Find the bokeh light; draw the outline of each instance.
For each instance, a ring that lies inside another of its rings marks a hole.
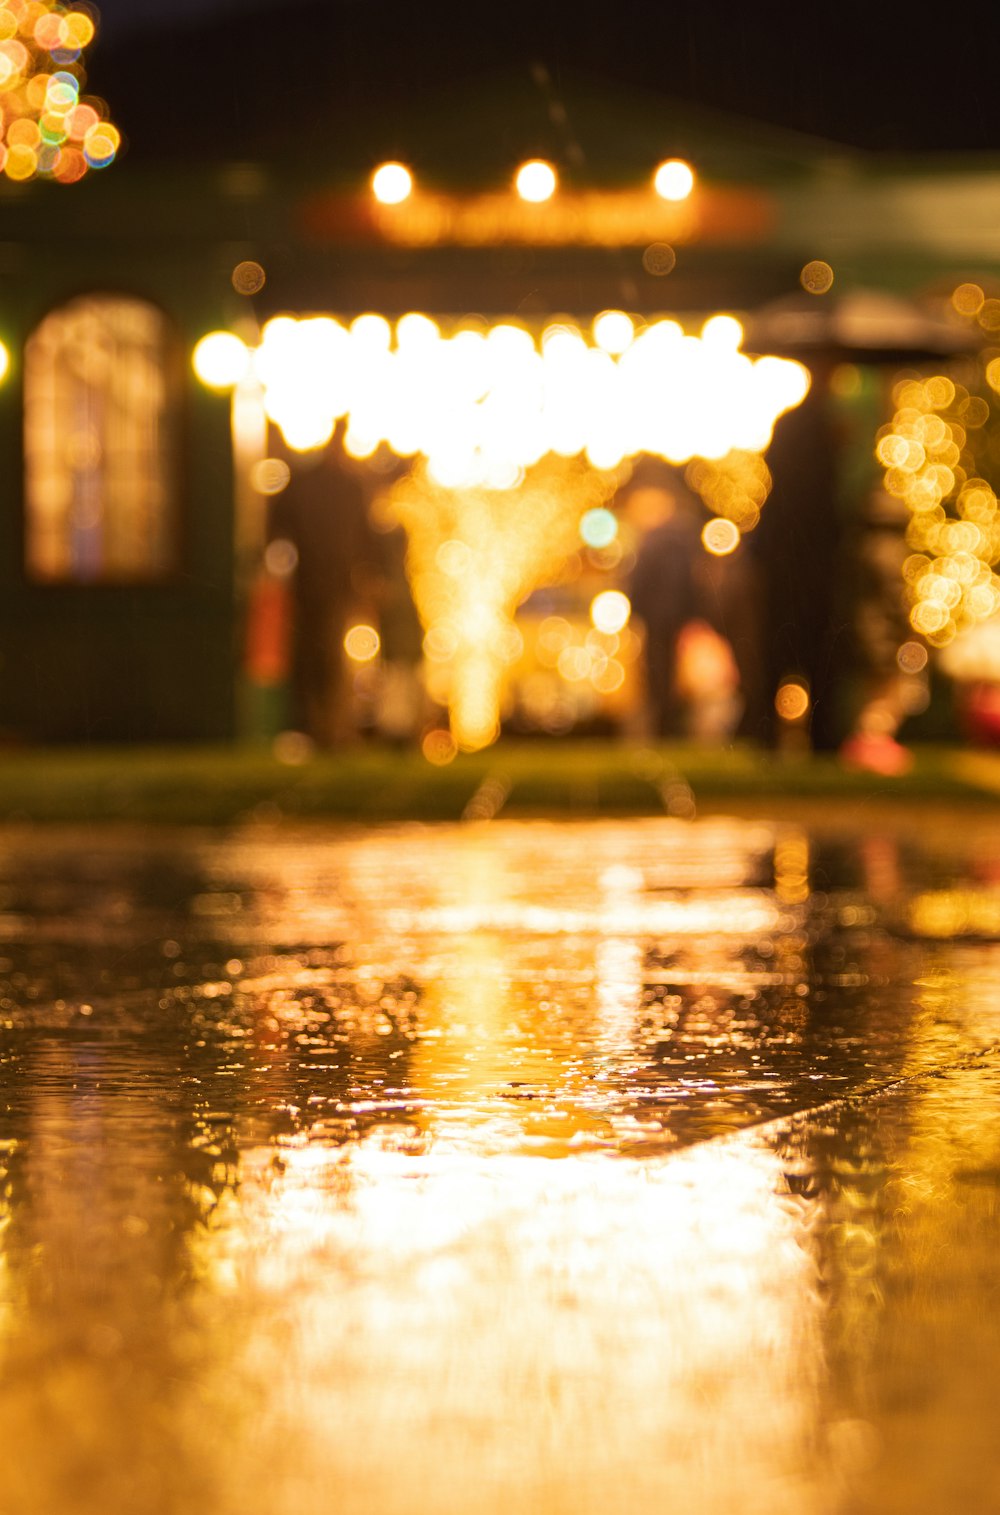
[[[231,388],[241,380],[247,372],[249,361],[248,349],[241,339],[231,332],[218,331],[207,335],[200,340],[194,350],[192,362],[196,375],[207,387],[215,389]]]
[[[90,10],[74,9],[58,0],[0,0],[0,169],[11,181],[24,182],[38,176],[71,185],[90,171],[108,167],[121,148],[121,134],[107,118],[103,101],[80,98],[85,77],[80,58],[96,33]]]
[[[774,701],[775,709],[780,719],[790,723],[800,722],[806,715],[810,706],[810,698],[807,688],[798,680],[786,680],[778,688]]]
[[[281,493],[287,486],[290,480],[290,470],[288,464],[282,459],[268,457],[255,462],[250,471],[251,486],[260,494],[271,496]]]
[[[448,728],[434,728],[426,733],[421,744],[423,756],[435,766],[445,766],[457,756],[458,748],[454,738]]]
[[[593,625],[598,631],[608,634],[620,632],[628,623],[631,613],[631,605],[627,595],[617,590],[605,590],[595,596],[590,606],[590,618]]]
[[[577,544],[581,505],[601,509],[623,480],[624,472],[600,473],[578,460],[548,457],[527,470],[520,483],[502,490],[478,485],[440,485],[427,465],[419,463],[389,490],[384,512],[407,531],[407,572],[415,605],[425,630],[426,686],[433,700],[448,708],[451,734],[459,750],[474,751],[489,745],[500,732],[500,713],[512,663],[524,645],[512,622],[518,605],[540,584],[552,582]],[[549,635],[553,667],[573,636],[567,622],[555,617],[543,623]],[[587,651],[585,677],[592,665]]]
[[[621,355],[630,345],[634,336],[634,322],[626,313],[618,310],[606,310],[595,318],[592,327],[593,335],[598,347],[614,355]]]
[[[618,520],[613,511],[603,507],[597,507],[585,513],[580,522],[579,533],[582,540],[589,547],[599,550],[608,547],[618,535]]]
[[[1000,581],[995,570],[1000,557],[1000,507],[995,491],[981,469],[990,461],[989,440],[977,440],[992,415],[990,403],[942,373],[925,379],[903,379],[893,389],[894,416],[876,435],[876,455],[884,469],[885,490],[905,503],[909,516],[906,541],[911,550],[902,567],[910,627],[930,645],[942,649],[1000,611]],[[971,295],[967,314],[974,314]]]
[[[264,554],[264,565],[267,572],[274,577],[280,579],[289,579],[298,566],[299,554],[295,543],[286,538],[276,538],[267,544]]]
[[[646,247],[642,256],[643,269],[649,274],[655,277],[663,277],[670,274],[676,266],[676,255],[673,248],[665,242],[655,242]]]
[[[701,537],[705,549],[714,556],[724,556],[734,552],[740,541],[740,531],[733,521],[725,518],[715,517],[706,523],[702,530]]]
[[[680,159],[672,159],[661,163],[655,171],[653,183],[657,194],[665,200],[677,202],[688,198],[694,188],[695,178],[694,171],[688,163]]]
[[[810,385],[807,369],[794,361],[766,356],[753,360],[740,351],[741,327],[732,316],[720,315],[707,320],[700,336],[686,335],[676,320],[653,320],[616,356],[569,323],[555,323],[536,335],[512,321],[446,334],[427,315],[410,311],[393,326],[379,314],[365,313],[346,325],[330,316],[275,318],[266,324],[252,361],[266,412],[293,451],[307,451],[327,444],[339,420],[346,420],[345,447],[351,457],[368,458],[382,445],[399,457],[424,456],[434,481],[444,487],[514,489],[544,456],[584,457],[596,469],[611,469],[642,452],[679,465],[696,458],[716,463],[733,505],[706,500],[713,514],[731,517],[743,532],[752,529],[771,480],[758,455],[768,446],[777,416],[800,403]],[[234,383],[244,372],[242,360],[234,363]]]
[[[834,281],[834,272],[830,264],[822,260],[812,260],[805,264],[800,273],[800,282],[803,289],[810,294],[819,295],[826,293],[831,289]]]
[[[375,170],[371,178],[371,189],[376,199],[382,204],[393,205],[403,203],[413,191],[413,177],[411,171],[400,162],[385,162]]]
[[[364,663],[372,661],[378,654],[381,644],[377,630],[369,624],[361,623],[350,626],[343,639],[344,649],[349,659],[355,662]]]
[[[237,293],[246,296],[250,296],[257,293],[263,288],[266,281],[266,274],[261,264],[254,260],[247,259],[239,262],[233,270],[231,277],[232,286]]]
[[[977,283],[967,282],[961,284],[954,290],[951,298],[954,309],[960,314],[967,316],[977,316],[986,301],[983,289]]]
[[[557,187],[557,174],[551,163],[540,159],[526,161],[518,170],[515,179],[515,186],[518,194],[523,200],[533,203],[543,203],[551,198]]]
[[[919,673],[927,666],[928,660],[927,648],[920,643],[913,641],[907,641],[901,645],[897,652],[897,664],[904,673],[911,674]]]

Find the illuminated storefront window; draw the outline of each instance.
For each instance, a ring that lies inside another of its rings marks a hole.
[[[166,317],[152,305],[130,297],[95,295],[78,298],[48,314],[27,342],[24,363],[26,566],[31,579],[49,582],[142,582],[167,576],[177,567],[176,387],[173,345]]]

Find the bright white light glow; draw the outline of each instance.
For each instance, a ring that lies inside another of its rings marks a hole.
[[[9,371],[10,363],[9,351],[4,344],[0,341],[0,383],[6,377]]]
[[[609,469],[642,452],[680,465],[695,457],[719,460],[735,449],[759,453],[768,446],[777,416],[800,403],[809,388],[809,372],[799,363],[775,357],[749,358],[738,349],[742,331],[735,318],[719,315],[706,322],[701,337],[686,336],[675,320],[657,320],[648,325],[617,355],[566,323],[548,328],[537,337],[512,322],[446,336],[429,317],[412,311],[392,327],[382,316],[368,312],[345,325],[329,316],[268,321],[252,360],[267,413],[292,449],[304,451],[326,445],[338,420],[346,420],[345,447],[354,458],[369,457],[383,444],[400,457],[424,456],[433,482],[442,487],[512,489],[544,456],[582,457],[595,468]],[[214,333],[197,346],[194,366],[204,382],[215,388],[237,383],[247,370],[248,354],[241,340],[230,333]],[[607,342],[604,323],[615,317],[620,339],[630,318],[622,312],[605,312],[594,325]]]
[[[663,163],[658,167],[654,176],[654,187],[661,198],[672,201],[682,201],[691,194],[695,181],[694,173],[689,164],[679,159],[672,159]]]
[[[413,180],[411,172],[403,164],[396,162],[388,162],[381,165],[373,174],[371,180],[371,188],[376,199],[383,204],[393,205],[401,203],[409,197],[413,188]]]
[[[239,337],[230,332],[218,331],[204,336],[193,350],[193,366],[197,376],[208,388],[219,389],[233,388],[245,375],[250,361],[247,347]]]
[[[534,203],[541,203],[551,198],[557,186],[557,175],[551,164],[543,160],[530,160],[522,165],[518,171],[515,181],[517,192],[522,199]]]
[[[628,622],[631,614],[631,605],[627,596],[620,591],[609,590],[599,593],[593,600],[590,607],[590,617],[593,625],[598,631],[611,635],[622,631]]]
[[[626,313],[616,310],[607,310],[594,319],[592,330],[594,338],[598,346],[609,353],[619,355],[625,352],[632,342],[634,335],[634,323]]]

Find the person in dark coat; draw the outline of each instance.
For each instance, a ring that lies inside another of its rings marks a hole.
[[[625,504],[626,519],[639,536],[634,567],[626,587],[633,611],[645,626],[645,658],[648,710],[652,736],[671,737],[683,734],[684,702],[678,687],[677,653],[680,634],[686,624],[703,616],[704,606],[700,583],[695,570],[699,556],[703,556],[696,503],[681,486],[668,487],[665,482],[642,483],[630,491]]]
[[[364,613],[371,598],[370,582],[376,573],[372,531],[368,520],[366,491],[336,439],[314,461],[311,457],[294,468],[287,490],[276,500],[272,518],[272,534],[290,539],[299,552],[293,588],[294,620],[292,691],[296,724],[321,747],[337,746],[355,735],[350,713],[350,691],[346,683],[343,639],[352,613]]]
[[[644,623],[648,711],[652,735],[667,737],[693,734],[690,705],[726,695],[726,688],[699,690],[683,687],[698,677],[698,668],[679,669],[678,656],[697,628],[703,643],[715,642],[716,656],[698,660],[701,667],[714,667],[731,694],[733,714],[722,719],[720,734],[759,735],[764,723],[766,694],[761,646],[762,605],[756,566],[744,543],[725,556],[713,556],[702,546],[701,529],[705,519],[704,508],[679,477],[671,474],[631,489],[626,502],[626,518],[640,534],[628,590],[634,613]],[[732,694],[732,683],[738,682],[738,693]]]

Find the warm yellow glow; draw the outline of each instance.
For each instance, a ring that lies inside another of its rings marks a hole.
[[[951,298],[955,310],[962,315],[971,316],[977,316],[984,304],[985,298],[983,289],[977,284],[969,282],[959,285],[954,291]]]
[[[250,472],[250,482],[255,491],[263,495],[272,496],[279,494],[286,488],[290,480],[290,470],[288,464],[281,459],[266,457],[252,464]]]
[[[404,165],[398,162],[386,162],[376,169],[371,177],[371,189],[376,199],[382,204],[391,205],[400,204],[409,197],[413,189],[413,179],[411,171]]]
[[[566,322],[545,328],[538,339],[513,321],[444,335],[436,322],[416,311],[401,317],[394,330],[382,316],[368,312],[346,326],[331,317],[269,320],[253,359],[267,414],[293,449],[306,451],[326,444],[339,418],[347,419],[345,446],[351,457],[366,458],[384,444],[400,457],[425,456],[435,483],[450,487],[513,488],[544,455],[583,456],[597,469],[615,468],[626,458],[645,452],[677,464],[695,458],[725,460],[765,450],[778,415],[800,403],[810,384],[805,367],[775,356],[751,360],[738,349],[743,332],[734,317],[719,315],[706,322],[701,337],[685,336],[677,321],[656,320],[627,342],[633,324],[625,312],[609,311],[596,318],[594,343]],[[752,528],[743,514],[713,504],[714,514],[732,516],[742,531]]]
[[[695,179],[694,171],[688,163],[680,159],[671,159],[660,164],[655,173],[653,182],[656,192],[661,198],[671,201],[681,201],[689,197],[694,187]]]
[[[725,518],[715,517],[706,523],[701,534],[703,545],[708,552],[716,556],[724,556],[733,552],[740,542],[740,531],[733,521]]]
[[[896,385],[893,394],[896,410],[891,422],[876,434],[876,455],[885,470],[885,489],[905,503],[910,515],[906,540],[912,551],[903,568],[910,627],[932,645],[942,649],[1000,611],[1000,580],[994,568],[1000,559],[1000,505],[991,483],[979,476],[978,450],[974,440],[991,416],[989,403],[942,374],[925,380],[907,379]]]
[[[608,310],[596,317],[592,327],[593,335],[598,347],[614,355],[619,355],[625,352],[632,342],[634,335],[634,323],[626,313],[616,310]]]
[[[2,382],[9,372],[10,364],[10,356],[7,347],[0,341],[0,382]]]
[[[608,634],[619,633],[627,624],[631,614],[631,605],[629,599],[622,591],[610,590],[599,593],[590,604],[590,618],[593,625],[598,631]]]
[[[434,728],[424,736],[421,746],[422,753],[427,760],[436,766],[445,766],[457,757],[458,747],[450,731],[444,728]]]
[[[620,475],[598,473],[576,460],[549,458],[528,469],[519,485],[495,490],[480,484],[452,487],[438,483],[429,467],[419,464],[389,492],[386,512],[406,529],[408,539],[407,572],[417,610],[425,630],[424,648],[428,663],[428,688],[433,698],[448,706],[452,737],[460,750],[475,750],[487,746],[499,733],[501,707],[511,662],[522,646],[512,622],[517,605],[538,585],[552,580],[576,545],[581,509],[604,507],[620,481]]]
[[[706,506],[714,515],[732,522],[741,534],[752,531],[759,521],[761,511],[772,487],[772,477],[764,459],[756,451],[734,450],[717,460],[698,459],[689,464],[685,474],[686,481],[701,497]]]
[[[828,263],[822,260],[812,260],[803,267],[800,274],[800,283],[805,291],[815,295],[819,295],[828,292],[834,281],[834,271]]]
[[[218,331],[204,336],[195,347],[192,360],[195,374],[207,387],[218,389],[232,388],[246,374],[249,362],[249,354],[246,346],[238,336],[230,332]]]
[[[266,275],[262,265],[255,261],[250,259],[239,262],[235,267],[231,275],[231,282],[235,291],[241,295],[250,296],[259,292],[263,287],[266,281]]]
[[[728,315],[720,314],[707,319],[702,329],[702,340],[713,347],[737,351],[743,342],[744,332],[742,325],[736,318]]]
[[[361,623],[350,627],[344,637],[343,645],[348,658],[355,662],[364,663],[372,661],[377,655],[380,649],[380,637],[375,628],[367,624]]]
[[[808,691],[802,684],[794,680],[790,680],[781,684],[775,696],[775,710],[782,720],[792,723],[802,720],[809,710],[810,702]]]
[[[557,188],[557,174],[552,164],[544,160],[536,159],[523,163],[516,174],[515,185],[517,192],[521,199],[533,203],[541,203],[550,199]]]

